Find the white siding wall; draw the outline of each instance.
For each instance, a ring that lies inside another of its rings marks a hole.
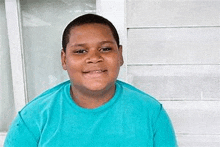
[[[184,0],[180,1],[170,0],[127,0],[127,7],[128,50],[127,54],[128,70],[128,81],[141,89],[157,98],[163,104],[171,118],[177,135],[178,143],[180,147],[220,147],[220,54],[220,1],[212,0],[200,1]]]

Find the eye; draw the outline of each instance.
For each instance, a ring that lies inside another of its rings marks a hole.
[[[73,52],[77,54],[82,54],[87,52],[88,51],[84,49],[80,49]]]
[[[108,47],[104,47],[103,49],[102,47],[100,51],[104,52],[108,52],[112,50],[112,48]]]

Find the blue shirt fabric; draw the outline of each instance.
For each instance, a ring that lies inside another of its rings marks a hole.
[[[100,147],[116,147],[120,146],[125,147],[177,147],[174,131],[172,125],[168,116],[161,104],[156,100],[150,96],[130,85],[120,81],[116,81],[116,92],[112,99],[100,107],[93,109],[88,109],[78,106],[72,99],[70,93],[70,81],[68,81],[58,85],[42,94],[26,105],[18,114],[11,126],[6,138],[4,146],[7,147],[68,147],[77,146]]]

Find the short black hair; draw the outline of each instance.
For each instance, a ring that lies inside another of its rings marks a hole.
[[[81,16],[80,16],[75,19],[68,24],[65,29],[63,33],[62,40],[62,47],[65,53],[66,51],[66,47],[69,41],[70,32],[74,27],[86,24],[91,24],[95,23],[102,24],[108,26],[111,30],[114,38],[119,48],[120,43],[119,45],[119,36],[117,31],[113,24],[108,20],[105,18],[101,16],[94,14],[86,14]]]

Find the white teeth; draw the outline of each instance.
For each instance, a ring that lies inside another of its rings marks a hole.
[[[103,71],[100,70],[98,70],[93,72],[97,73],[101,73]]]
[[[101,73],[106,71],[104,70],[93,70],[84,72],[85,73]]]

